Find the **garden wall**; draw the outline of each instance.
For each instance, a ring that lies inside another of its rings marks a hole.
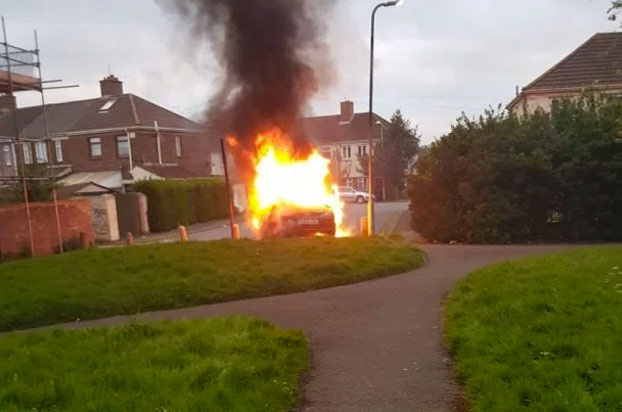
[[[147,215],[148,205],[147,197],[142,193],[131,192],[133,193],[119,193],[115,194],[116,204],[116,208],[118,216],[118,230],[120,235],[124,237],[130,232],[135,236],[140,236],[150,233]]]
[[[119,240],[120,237],[115,196],[111,194],[105,194],[99,196],[89,197],[92,204],[92,209],[93,223],[95,239],[98,241],[103,241],[107,242]]]
[[[12,204],[0,207],[0,259],[30,255],[30,246],[28,222],[25,204]],[[76,198],[58,202],[59,213],[63,244],[67,246],[80,247],[80,233],[85,233],[86,239],[91,244],[94,240],[91,210],[91,201],[85,198],[81,199]],[[30,209],[34,243],[34,251],[37,256],[52,254],[60,249],[58,240],[54,204],[50,202],[35,202],[30,204]]]

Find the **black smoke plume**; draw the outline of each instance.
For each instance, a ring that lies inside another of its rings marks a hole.
[[[324,12],[333,3],[326,0],[158,0],[162,6],[171,6],[182,17],[181,21],[191,27],[191,35],[197,46],[206,40],[225,71],[225,80],[208,105],[206,120],[210,127],[234,136],[242,147],[251,150],[257,134],[276,127],[293,136],[295,150],[302,152],[308,150],[308,144],[297,129],[297,121],[311,96],[319,89],[318,68],[322,73],[331,72],[324,67],[328,59],[321,29]]]

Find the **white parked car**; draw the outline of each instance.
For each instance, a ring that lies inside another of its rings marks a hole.
[[[363,203],[368,201],[369,197],[367,192],[358,191],[351,187],[347,186],[338,187],[338,191],[340,199],[346,202],[350,202]]]

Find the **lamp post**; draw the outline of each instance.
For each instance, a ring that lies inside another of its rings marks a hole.
[[[373,81],[374,59],[374,44],[375,16],[377,11],[382,7],[388,7],[401,5],[402,0],[393,0],[377,4],[374,8],[371,15],[370,63],[369,94],[369,117],[368,144],[369,148],[368,161],[368,193],[369,191],[367,214],[368,236],[372,236],[375,231],[374,200],[373,197],[373,182],[372,163],[373,145],[372,141],[373,133],[373,127],[374,123],[373,118]]]

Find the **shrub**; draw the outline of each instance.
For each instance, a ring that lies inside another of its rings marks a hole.
[[[540,240],[614,240],[622,237],[622,189],[622,120],[622,102],[617,99],[599,100],[593,97],[584,97],[575,102],[565,101],[554,103],[550,113],[538,112],[520,119],[502,112],[490,110],[475,121],[463,115],[449,133],[421,152],[415,172],[410,178],[408,192],[411,202],[411,219],[413,228],[430,240],[493,243]]]
[[[221,179],[204,179],[200,180],[182,181],[148,180],[139,182],[134,185],[134,190],[146,194],[148,201],[148,217],[151,230],[156,231],[165,231],[173,229],[179,225],[187,225],[217,219],[221,219],[227,216],[227,208],[226,189],[224,183]]]
[[[34,179],[26,179],[26,185],[29,202],[49,201],[52,197],[52,190],[54,187],[52,179],[43,179],[50,177],[48,171],[44,165],[36,164],[31,165],[23,165],[23,174]],[[0,204],[24,203],[23,183],[21,179],[10,180],[2,187],[0,187]]]

